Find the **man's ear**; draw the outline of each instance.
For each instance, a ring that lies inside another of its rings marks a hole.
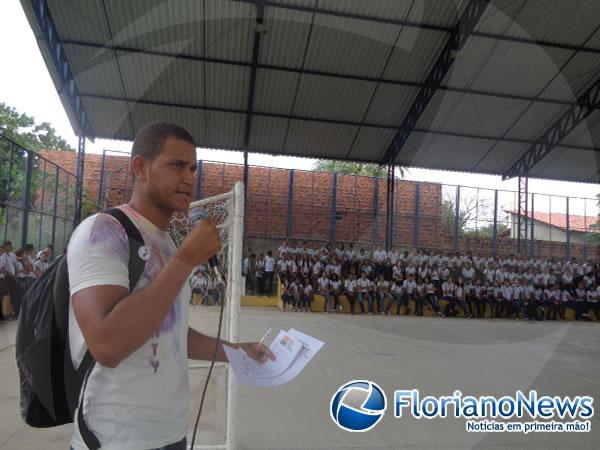
[[[148,161],[140,155],[135,155],[131,161],[131,172],[134,179],[138,179],[145,182],[146,177]]]

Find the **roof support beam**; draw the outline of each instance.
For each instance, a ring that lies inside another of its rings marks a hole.
[[[448,26],[425,23],[414,20],[407,19],[403,20],[352,13],[327,9],[288,3],[281,3],[277,1],[269,0],[264,0],[264,6],[306,12],[313,12],[324,15],[361,20],[377,23],[396,25],[413,28],[451,33],[454,29]],[[546,47],[600,54],[600,48],[584,47],[577,45],[540,40],[525,37],[509,36],[496,33],[480,31],[474,31],[470,34],[476,36],[489,38],[495,40],[513,42]],[[243,3],[255,3],[260,0],[234,0]]]
[[[145,105],[160,106],[189,109],[201,111],[209,111],[222,112],[236,114],[246,114],[245,110],[239,109],[192,105],[188,104],[140,99],[94,94],[82,93],[80,97],[102,100],[117,101]],[[399,130],[398,127],[384,125],[372,123],[366,123],[332,119],[264,112],[253,111],[253,115],[258,116],[296,120],[309,121],[317,123],[327,123],[335,125],[364,126],[363,127],[384,129],[389,130]],[[532,144],[532,141],[524,139],[461,133],[457,132],[419,128],[413,128],[414,132],[485,140],[510,142],[522,144]],[[567,148],[600,152],[600,148],[575,145],[562,145],[562,147]]]
[[[452,31],[446,44],[432,68],[427,78],[424,86],[417,95],[398,131],[380,162],[380,165],[393,164],[416,125],[453,64],[457,52],[463,47],[489,3],[489,0],[470,0],[453,31]]]
[[[46,42],[55,70],[59,77],[63,87],[61,93],[65,95],[74,115],[79,129],[75,131],[77,135],[83,136],[94,137],[92,131],[86,111],[76,88],[74,78],[65,54],[63,45],[59,42],[57,28],[51,16],[47,2],[47,0],[31,0],[33,10],[39,27],[42,33],[43,38]]]
[[[252,62],[179,54],[161,51],[116,45],[104,44],[65,39],[60,41],[64,45],[80,46],[100,49],[134,53],[151,56],[158,56],[187,61],[193,61],[253,68]],[[416,88],[423,88],[426,84],[413,81],[388,79],[355,75],[282,66],[278,65],[256,63],[256,69],[272,70],[292,73],[336,78],[349,80],[379,83],[383,85],[392,85]],[[478,89],[455,87],[444,85],[440,85],[437,90],[465,94],[470,94],[522,101],[531,101],[568,106],[577,105],[576,101],[542,98],[531,96],[487,91]]]
[[[516,176],[529,176],[531,169],[549,154],[555,147],[559,146],[563,139],[584,120],[591,114],[594,109],[600,106],[600,77],[578,98],[578,106],[572,106],[566,111],[541,135],[539,139],[530,146],[509,168],[503,175],[503,180],[509,179]]]
[[[254,106],[258,59],[259,55],[261,38],[264,31],[263,27],[264,17],[264,4],[260,0],[256,5],[257,14],[256,17],[251,70],[249,85],[248,98],[245,123],[244,140],[243,146],[244,150],[244,171],[243,175],[244,189],[244,205],[246,206],[247,202],[248,182],[248,152],[251,130],[252,117]]]

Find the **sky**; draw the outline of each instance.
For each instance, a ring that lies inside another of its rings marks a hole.
[[[28,22],[18,0],[0,0],[0,48],[3,64],[0,73],[0,101],[14,107],[20,112],[33,116],[37,122],[47,121],[51,123],[60,135],[76,148],[78,139],[73,130],[63,109]],[[502,181],[500,176],[485,175],[446,171],[411,168],[405,172],[405,179],[491,189],[518,190],[517,179]],[[529,184],[530,192],[587,198],[593,198],[600,190],[600,185],[530,179]],[[316,160],[307,158],[250,154],[249,163],[253,165],[310,170]],[[220,150],[198,149],[198,158],[204,160],[243,163],[242,153]],[[130,142],[97,139],[93,144],[90,140],[86,144],[86,151],[92,153],[101,153],[103,149],[129,151],[131,146]],[[571,214],[584,214],[583,201],[573,201],[571,205]],[[594,202],[588,200],[585,212],[589,215],[596,215],[598,211]],[[554,213],[559,205],[563,205],[565,201],[557,200],[552,208]],[[540,206],[535,210],[549,210]]]

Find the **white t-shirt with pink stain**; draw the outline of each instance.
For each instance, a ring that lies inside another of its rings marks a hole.
[[[189,411],[187,344],[189,284],[186,282],[169,312],[156,332],[147,342],[126,358],[115,368],[108,368],[97,363],[90,376],[85,394],[84,415],[87,425],[98,438],[104,450],[143,450],[165,446],[183,439],[186,435]],[[117,220],[107,214],[97,214],[86,219],[77,227],[69,244],[67,253],[71,294],[92,286],[117,285],[129,288],[128,271],[129,247],[126,232]],[[167,231],[161,230],[127,205],[123,205],[119,207],[130,217],[139,230],[145,242],[147,260],[143,273],[133,291],[142,289],[155,278],[169,259],[174,255],[176,248]],[[79,366],[87,348],[70,304],[69,342],[75,367]],[[75,450],[86,449],[75,422],[71,445]]]

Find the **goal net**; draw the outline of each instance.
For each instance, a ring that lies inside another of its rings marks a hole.
[[[202,265],[196,268],[190,280],[192,291],[189,308],[189,323],[191,327],[206,335],[217,336],[221,304],[224,303],[223,318],[220,336],[222,340],[237,342],[239,334],[239,315],[241,288],[241,271],[243,236],[243,206],[244,201],[243,184],[238,181],[232,191],[194,202],[190,206],[189,215],[179,214],[171,220],[170,232],[177,245],[181,244],[190,228],[188,217],[194,216],[197,208],[202,208],[216,224],[218,228],[222,247],[217,256],[222,280],[219,281],[213,270],[207,265]],[[194,449],[235,449],[235,438],[234,419],[236,391],[235,377],[228,364],[216,362],[209,382],[195,441]],[[194,425],[204,385],[210,366],[210,361],[190,361],[190,388],[191,410],[188,444],[190,444]]]

